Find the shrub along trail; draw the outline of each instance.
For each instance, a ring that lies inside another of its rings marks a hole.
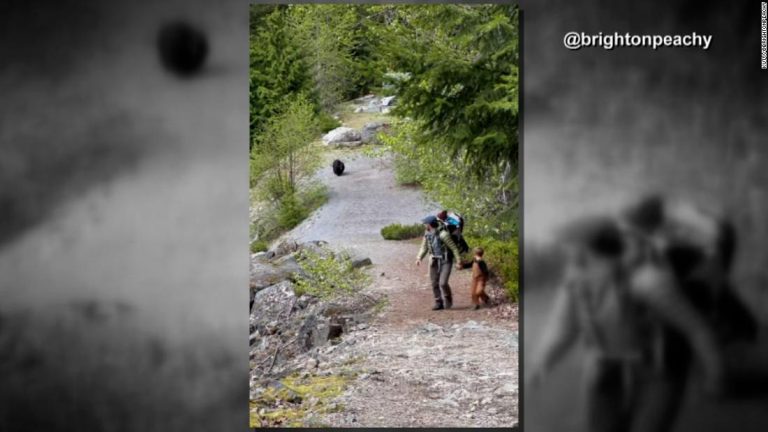
[[[420,240],[390,241],[381,238],[380,229],[390,223],[413,224],[429,213],[436,211],[436,207],[425,202],[419,189],[397,186],[388,159],[366,157],[358,152],[335,153],[316,178],[329,186],[329,201],[288,235],[300,242],[324,239],[331,247],[352,250],[357,254],[370,257],[374,264],[368,269],[373,280],[369,291],[386,295],[388,304],[373,322],[355,326],[342,336],[340,343],[319,348],[316,362],[309,362],[310,373],[332,374],[341,368],[350,369],[356,377],[336,400],[339,411],[309,418],[307,423],[334,426],[398,426],[419,427],[456,426],[509,427],[518,423],[518,341],[516,305],[504,305],[476,311],[471,309],[469,270],[454,272],[451,277],[454,300],[453,310],[430,311],[433,301],[428,274],[428,259],[418,268],[414,263]],[[330,160],[339,157],[346,165],[346,173],[338,178],[331,172]],[[489,293],[497,303],[503,290],[489,286]]]

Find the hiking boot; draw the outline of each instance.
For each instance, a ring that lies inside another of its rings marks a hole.
[[[444,309],[444,307],[442,303],[436,303],[432,308],[433,311],[440,310]]]
[[[445,304],[445,309],[450,309],[452,306],[452,302],[450,301],[446,301]]]
[[[473,310],[478,310],[482,307],[478,304],[474,306]]]

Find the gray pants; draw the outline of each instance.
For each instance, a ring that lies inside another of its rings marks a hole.
[[[431,259],[430,268],[430,277],[434,296],[436,303],[449,307],[452,305],[452,293],[448,281],[452,270],[453,260],[449,260]]]

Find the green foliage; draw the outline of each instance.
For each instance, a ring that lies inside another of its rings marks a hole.
[[[340,411],[344,406],[337,404],[330,402],[344,392],[352,376],[348,374],[343,374],[323,376],[292,374],[280,380],[281,388],[269,387],[255,399],[250,401],[250,428],[283,426],[281,427],[300,427],[315,426],[307,423],[307,417],[311,415],[323,414]]]
[[[308,294],[324,299],[328,299],[344,295],[348,295],[364,287],[370,278],[361,270],[352,268],[350,257],[346,255],[335,256],[330,254],[326,256],[311,251],[303,250],[298,257],[299,264],[307,276],[298,275],[295,290],[297,296]]]
[[[451,157],[460,157],[478,173],[484,173],[486,166],[501,165],[503,169],[517,167],[518,121],[518,8],[510,5],[399,5],[387,7],[390,23],[381,31],[383,55],[394,70],[408,73],[410,77],[398,81],[399,105],[395,112],[418,121],[421,126],[413,136],[413,141],[420,146],[434,146],[437,142]]]
[[[318,127],[322,133],[326,133],[331,130],[332,130],[341,126],[341,123],[332,116],[322,111],[318,116]]]
[[[352,41],[350,37],[350,26],[353,22],[349,18],[350,5],[297,5],[290,8],[292,28],[304,49],[304,56],[310,65],[315,90],[322,108],[327,111],[333,111],[344,98],[345,90],[349,85]]]
[[[296,226],[310,214],[307,209],[300,205],[294,194],[286,196],[281,200],[278,215],[278,226],[285,231],[289,230]]]
[[[295,192],[297,182],[312,175],[320,162],[320,153],[310,144],[318,137],[320,129],[310,101],[303,95],[298,95],[293,99],[287,101],[287,106],[284,112],[270,117],[263,132],[254,139],[257,143],[251,150],[251,187],[261,187],[268,199],[278,200]]]
[[[300,190],[282,200],[268,203],[261,203],[259,212],[251,225],[251,238],[257,239],[255,243],[267,244],[298,224],[315,210],[322,206],[328,199],[327,187],[321,184],[316,184]]]
[[[492,272],[500,278],[510,301],[515,302],[519,301],[519,246],[516,238],[504,241],[486,237],[482,238],[469,236],[466,241],[473,247],[482,247],[484,250],[484,259]]]
[[[421,236],[424,232],[424,226],[421,224],[407,225],[395,224],[391,224],[381,229],[381,234],[384,239],[389,240],[400,240],[416,238]]]
[[[355,97],[368,90],[379,78],[383,71],[376,59],[378,39],[374,37],[365,21],[370,12],[370,6],[364,5],[336,4],[325,4],[321,5],[294,5],[290,7],[291,27],[304,50],[305,59],[310,66],[316,92],[321,107],[331,113],[341,101]]]
[[[517,183],[510,168],[503,169],[497,165],[487,166],[485,172],[478,174],[465,165],[460,157],[453,157],[440,146],[422,146],[415,143],[413,138],[420,128],[418,121],[400,120],[392,124],[389,134],[381,136],[382,143],[394,153],[396,180],[402,184],[420,184],[429,198],[440,203],[443,207],[457,211],[465,217],[467,223],[465,234],[470,235],[498,238],[504,240],[513,238],[517,231]]]
[[[267,251],[269,247],[268,242],[267,242],[263,240],[256,240],[250,243],[250,252],[252,253],[256,253],[264,251]]]
[[[259,143],[254,138],[262,133],[270,118],[280,112],[286,98],[300,94],[308,94],[312,88],[312,81],[308,64],[304,59],[299,44],[288,25],[288,8],[284,6],[268,5],[250,5],[250,36],[249,51],[250,57],[249,78],[251,147]]]

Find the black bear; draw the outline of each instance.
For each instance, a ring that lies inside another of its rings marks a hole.
[[[332,167],[333,171],[337,176],[341,176],[344,172],[345,166],[343,162],[337,159],[333,161]]]

